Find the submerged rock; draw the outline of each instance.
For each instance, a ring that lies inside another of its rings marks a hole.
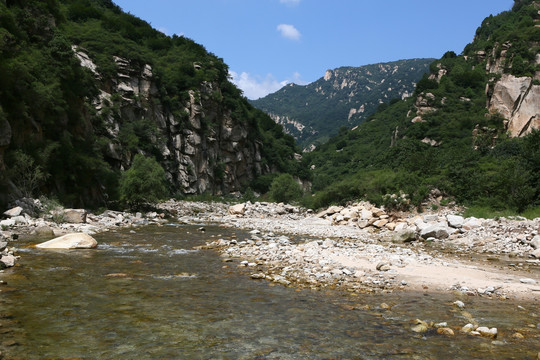
[[[43,243],[36,245],[37,248],[50,249],[88,249],[97,247],[97,241],[88,234],[80,233],[70,233],[72,234],[67,234]]]

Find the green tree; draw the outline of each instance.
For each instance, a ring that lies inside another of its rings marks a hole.
[[[289,174],[282,174],[274,179],[270,187],[270,195],[273,200],[279,202],[283,202],[288,203],[292,201],[296,201],[300,199],[303,192],[301,187],[295,179]]]
[[[135,157],[131,168],[122,174],[119,185],[120,199],[129,203],[133,206],[137,207],[145,203],[155,202],[165,197],[168,193],[166,184],[165,171],[154,158],[146,157],[137,153]]]

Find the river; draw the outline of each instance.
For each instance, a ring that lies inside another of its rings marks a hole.
[[[391,294],[354,296],[345,292],[300,290],[251,279],[247,270],[238,268],[238,262],[223,262],[218,254],[210,250],[192,250],[196,246],[218,238],[247,238],[246,232],[206,224],[206,232],[198,231],[198,225],[152,226],[95,235],[100,245],[95,250],[45,251],[25,246],[37,240],[29,238],[16,243],[21,259],[16,267],[3,273],[1,278],[6,284],[0,287],[0,329],[4,359],[403,359],[535,359],[540,348],[539,311],[530,304],[478,298],[403,292]],[[472,317],[482,325],[500,329],[497,341],[460,334],[458,330]],[[431,330],[423,335],[410,330],[416,317],[426,321],[445,322],[457,333],[454,337],[442,336]],[[459,298],[466,303],[466,313],[451,304]],[[525,339],[515,339],[511,335],[519,330]],[[381,309],[381,303],[390,304],[391,310]]]

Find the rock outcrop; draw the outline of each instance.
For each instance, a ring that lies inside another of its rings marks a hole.
[[[508,74],[503,74],[500,80],[496,82],[488,105],[490,112],[501,114],[508,122],[507,128],[512,136],[523,136],[529,133],[534,129],[540,129],[540,85],[534,85],[533,79],[529,77],[518,77]]]
[[[146,122],[156,125],[159,133],[152,136],[148,141],[153,143],[161,153],[163,160],[160,161],[174,189],[186,194],[210,192],[217,194],[227,193],[240,190],[241,184],[249,182],[254,176],[270,171],[261,165],[261,143],[248,134],[254,131],[249,125],[234,118],[230,111],[213,99],[222,92],[215,83],[205,82],[199,90],[190,90],[182,111],[173,113],[166,107],[162,105],[161,95],[156,83],[152,67],[148,64],[134,65],[126,58],[114,57],[118,73],[115,78],[104,82],[90,56],[82,48],[72,47],[82,66],[91,70],[101,87],[99,96],[93,104],[97,112],[105,118],[106,137],[109,139],[107,157],[107,161],[115,164],[118,169],[128,169],[134,154],[121,143],[120,136],[126,125],[138,122]],[[193,66],[197,72],[197,64]]]

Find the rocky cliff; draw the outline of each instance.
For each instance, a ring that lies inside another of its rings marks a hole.
[[[161,152],[161,162],[173,186],[185,194],[207,193],[222,194],[240,190],[242,186],[253,180],[257,176],[270,170],[261,166],[261,142],[253,139],[248,139],[249,132],[253,131],[248,125],[233,119],[230,111],[223,108],[212,99],[212,93],[220,90],[217,85],[209,82],[203,83],[200,90],[190,90],[188,100],[182,105],[183,109],[180,116],[173,114],[160,104],[160,94],[156,85],[152,67],[147,64],[140,66],[133,66],[127,58],[113,57],[118,70],[117,75],[106,83],[102,82],[96,65],[84,50],[73,46],[74,51],[81,64],[93,72],[100,86],[100,93],[93,105],[98,114],[103,116],[108,140],[106,156],[108,161],[115,163],[121,169],[129,168],[134,154],[122,142],[121,136],[124,125],[146,120],[157,125],[159,132],[151,139]]]
[[[351,128],[360,124],[376,111],[380,104],[387,103],[394,99],[403,99],[412,95],[417,81],[429,70],[429,65],[433,59],[413,59],[355,67],[343,67],[326,71],[325,75],[318,80],[305,86],[290,84],[275,93],[251,102],[255,106],[266,112],[290,134],[294,136],[304,148],[314,143],[322,143],[331,136],[336,134],[342,125]]]
[[[129,169],[136,154],[155,159],[165,171],[171,196],[202,193],[225,194],[241,190],[249,186],[260,192],[268,191],[273,172],[295,172],[299,169],[295,154],[295,143],[269,116],[251,106],[241,92],[228,80],[228,67],[221,59],[190,39],[176,35],[169,37],[154,29],[144,21],[124,12],[111,1],[52,0],[45,2],[0,2],[0,130],[0,207],[13,197],[46,195],[57,197],[66,204],[82,207],[106,205],[120,197],[118,185],[124,171]]]

